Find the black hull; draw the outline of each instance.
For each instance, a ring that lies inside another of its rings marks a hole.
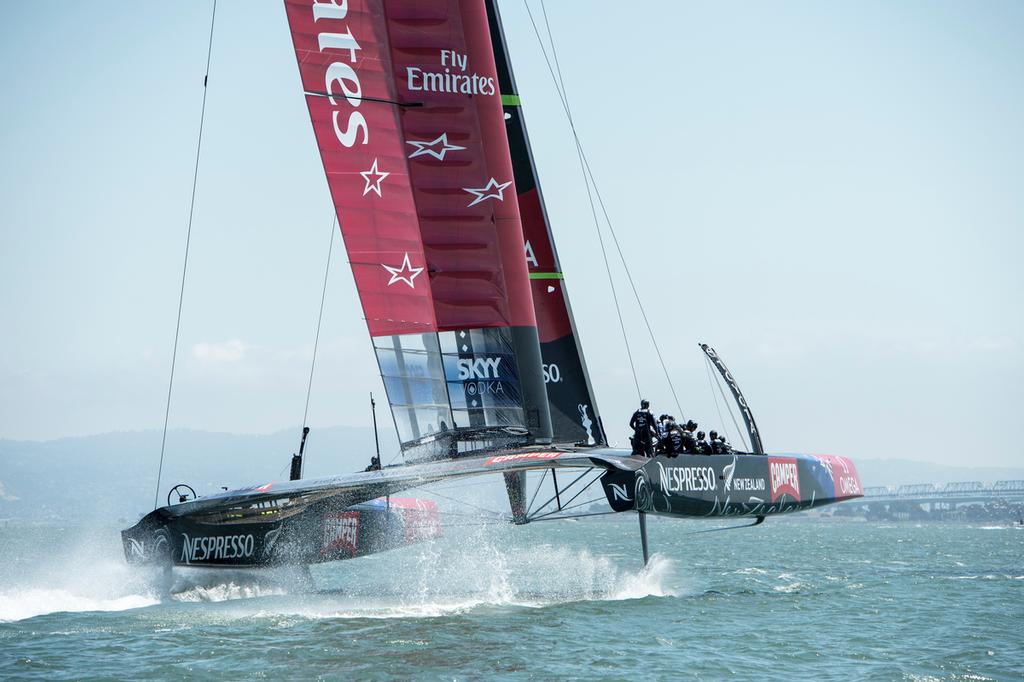
[[[633,510],[674,517],[698,517],[765,516],[801,511],[859,497],[863,491],[853,462],[843,457],[788,454],[755,455],[737,454],[733,455],[682,455],[675,457],[660,455],[650,460],[632,474],[620,471],[608,472],[602,481],[609,504],[617,511]]]
[[[432,502],[397,498],[391,501],[377,500],[343,508],[324,502],[310,504],[285,516],[267,508],[264,519],[243,522],[233,519],[200,519],[196,515],[172,516],[166,508],[156,510],[122,533],[125,556],[130,564],[224,568],[242,568],[302,565],[353,558],[409,545],[439,536],[441,531],[437,508]]]

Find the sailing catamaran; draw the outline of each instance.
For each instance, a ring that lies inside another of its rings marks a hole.
[[[648,556],[645,515],[716,518],[747,517],[755,525],[771,515],[803,510],[861,496],[861,484],[851,460],[832,455],[764,454],[754,418],[734,379],[712,348],[701,345],[733,393],[750,436],[751,454],[648,458],[610,447],[590,382],[539,185],[495,0],[284,0],[313,128],[402,450],[403,464],[315,480],[302,479],[301,448],[289,480],[198,497],[189,489],[176,486],[167,502],[121,534],[129,563],[215,567],[255,567],[346,559],[429,539],[441,531],[436,503],[392,495],[436,482],[474,476],[502,474],[514,524],[570,516],[582,491],[598,483],[612,512],[638,511],[644,559]],[[537,507],[528,497],[526,472],[543,471],[539,486],[550,478],[554,497]]]

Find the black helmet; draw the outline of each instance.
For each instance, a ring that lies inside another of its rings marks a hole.
[[[686,426],[687,430],[693,430],[697,428],[697,423],[691,419],[687,421]]]
[[[705,433],[702,431],[698,431],[697,433],[697,437],[699,440],[703,440],[705,437]]]
[[[641,409],[645,409],[649,407],[649,401],[645,399],[641,399]]]
[[[718,436],[717,432],[713,430],[709,432],[709,436],[711,440],[717,440]]]
[[[665,421],[669,419],[669,417],[667,414],[663,414],[659,417],[659,421]]]

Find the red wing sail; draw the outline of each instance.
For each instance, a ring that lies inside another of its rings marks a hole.
[[[284,0],[313,127],[359,294],[403,444],[454,429],[487,426],[525,426],[542,438],[548,419],[528,270],[523,259],[524,240],[485,7],[482,0],[319,0]]]

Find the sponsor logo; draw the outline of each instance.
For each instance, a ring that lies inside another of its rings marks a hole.
[[[340,513],[328,513],[325,517],[322,553],[327,553],[339,550],[344,550],[354,555],[358,548],[359,518],[359,512],[342,512]]]
[[[329,64],[324,73],[324,86],[328,101],[334,109],[331,114],[334,132],[339,142],[346,148],[352,147],[361,136],[360,145],[368,144],[369,130],[365,117],[357,110],[363,100],[362,87],[357,73],[353,67],[359,60],[357,53],[361,48],[350,27],[334,24],[347,18],[348,2],[337,4],[317,2],[312,5],[313,22],[327,21],[317,26],[324,26],[326,30],[318,34],[319,52],[337,56],[341,58]],[[347,107],[343,108],[341,101],[342,96]]]
[[[665,467],[659,461],[660,479],[661,487],[668,492],[700,492],[716,490],[718,480],[714,470],[711,466],[705,467],[698,466],[692,467]]]
[[[406,284],[411,288],[415,288],[414,279],[423,272],[424,267],[412,267],[409,254],[410,253],[406,252],[401,266],[393,267],[381,262],[381,266],[390,274],[390,278],[387,284],[388,287],[397,282],[402,282]]]
[[[529,460],[533,459],[540,460],[549,460],[557,458],[564,453],[558,452],[531,452],[527,453],[518,453],[506,455],[500,455],[494,456],[485,461],[485,465],[490,465],[522,460]]]
[[[839,492],[844,496],[852,496],[863,495],[859,480],[854,476],[844,476],[840,475],[838,479],[838,484]]]
[[[843,496],[860,496],[864,494],[858,477],[855,472],[851,470],[850,462],[844,457],[833,457],[834,461],[837,462],[842,471],[835,477],[837,485],[837,492]]]
[[[464,150],[464,147],[448,143],[447,133],[442,133],[440,136],[431,141],[406,140],[406,144],[415,147],[415,150],[408,155],[409,159],[416,158],[420,156],[427,155],[431,156],[439,160],[444,161],[446,153],[450,151],[455,151]]]
[[[441,71],[427,71],[419,67],[406,67],[406,84],[409,91],[422,92],[455,93],[469,95],[492,95],[496,93],[495,78],[467,72],[468,64],[468,55],[460,54],[454,50],[441,50],[439,59]]]
[[[771,488],[771,501],[775,503],[782,495],[789,494],[797,503],[801,500],[797,461],[793,458],[787,458],[769,457],[769,468]]]
[[[211,536],[193,538],[182,532],[183,542],[180,560],[188,564],[199,561],[210,561],[241,558],[249,558],[253,556],[255,547],[255,540],[252,534],[241,535]]]
[[[458,359],[457,364],[459,375],[459,379],[463,381],[472,380],[479,380],[496,379],[500,378],[500,365],[501,357],[495,358],[476,358]]]
[[[825,467],[833,483],[836,497],[853,497],[863,495],[862,487],[858,477],[850,462],[847,458],[833,455],[819,455],[815,458]]]
[[[578,409],[581,419],[581,424],[587,434],[587,444],[593,444],[596,442],[594,438],[592,429],[593,423],[588,414],[589,405],[585,404],[578,404]]]
[[[272,489],[273,483],[269,483],[262,486],[257,487],[255,490],[259,492],[266,492]]]
[[[501,183],[492,177],[483,188],[463,188],[464,191],[476,197],[467,206],[471,207],[486,200],[493,199],[503,202],[503,191],[512,184],[511,180]]]
[[[631,503],[632,499],[630,496],[626,485],[610,483],[609,488],[611,489],[614,500],[619,500]]]
[[[734,476],[737,463],[737,457],[734,455],[731,463],[723,468],[724,491],[728,492],[731,490],[732,482]]]
[[[144,542],[141,542],[132,538],[128,538],[129,546],[129,552],[132,557],[139,559],[145,559],[146,555]]]
[[[750,491],[754,492],[766,490],[766,482],[764,478],[734,478],[732,482],[733,489],[737,491]]]
[[[535,252],[531,244],[530,240],[526,240],[524,247],[526,259],[529,267],[539,267],[539,262],[535,254]]]
[[[545,383],[562,383],[562,376],[561,371],[558,365],[554,363],[544,364],[542,366],[543,379]]]

